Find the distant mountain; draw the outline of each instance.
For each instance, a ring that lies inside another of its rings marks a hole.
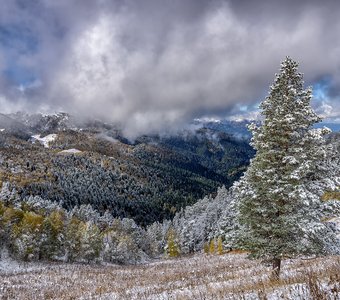
[[[248,120],[232,121],[224,119],[211,121],[207,121],[196,119],[193,124],[197,125],[214,130],[214,131],[226,133],[236,138],[241,139],[249,140],[253,134],[248,130],[247,126],[254,122],[260,124],[260,122],[255,120]],[[340,123],[330,122],[321,122],[315,124],[314,127],[317,128],[328,127],[334,132],[340,132]]]
[[[220,185],[230,186],[242,174],[254,152],[246,140],[238,138],[245,132],[240,124],[224,123],[216,127],[211,124],[196,124],[195,130],[186,130],[170,135],[141,136],[132,142],[126,139],[117,126],[96,120],[88,121],[80,121],[69,115],[62,113],[51,115],[30,115],[19,113],[3,117],[5,130],[0,133],[0,181],[11,183],[22,199],[32,196],[39,196],[45,199],[62,202],[64,207],[68,209],[81,204],[90,204],[96,209],[102,212],[108,210],[115,216],[132,218],[139,224],[144,225],[172,217],[176,212],[206,195],[215,192]],[[8,132],[9,128],[15,128],[17,133],[22,130],[25,134],[21,136]]]
[[[81,126],[80,122],[76,120],[76,118],[66,113],[61,112],[49,115],[47,114],[29,114],[22,112],[16,112],[18,113],[7,115],[11,118],[25,125],[31,131],[35,133],[46,134],[52,133],[58,131],[74,128]]]
[[[235,138],[242,139],[246,139],[246,140],[251,138],[251,132],[247,129],[247,125],[254,121],[251,121],[247,120],[237,121],[232,121],[224,119],[221,120],[207,121],[196,119],[193,123],[193,124],[202,126],[202,127],[210,129],[214,131],[221,132],[229,135]]]
[[[325,122],[321,122],[319,123],[318,123],[314,126],[317,128],[327,127],[331,129],[333,133],[334,132],[339,132],[340,130],[340,123],[333,123]]]

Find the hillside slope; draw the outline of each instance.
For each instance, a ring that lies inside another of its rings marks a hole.
[[[70,116],[63,114],[35,117],[19,114],[10,116],[17,123],[21,124],[34,138],[29,139],[15,135],[6,129],[0,133],[0,181],[10,182],[22,199],[32,195],[63,203],[64,207],[68,209],[81,204],[90,204],[96,209],[102,212],[109,210],[113,216],[133,218],[138,224],[145,225],[171,217],[181,208],[193,203],[205,195],[215,192],[220,185],[230,186],[241,175],[254,151],[245,140],[238,140],[228,133],[204,127],[191,131],[184,131],[175,135],[159,136],[145,136],[137,138],[133,143],[124,138],[119,130],[112,125],[99,122],[77,123]]]

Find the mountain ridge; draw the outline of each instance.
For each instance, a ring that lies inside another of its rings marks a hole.
[[[180,133],[137,137],[134,141],[128,140],[117,126],[95,120],[84,122],[79,122],[67,114],[62,113],[51,115],[35,115],[17,114],[10,117],[23,126],[30,137],[21,137],[5,131],[0,133],[0,154],[2,158],[0,166],[0,178],[2,182],[10,182],[22,199],[31,196],[39,196],[44,199],[58,202],[62,201],[65,208],[70,209],[76,205],[89,204],[102,213],[108,210],[116,217],[123,217],[133,218],[139,225],[145,225],[171,217],[182,208],[193,203],[207,194],[213,193],[222,185],[230,186],[243,172],[254,152],[247,142],[221,130],[200,126],[193,130],[182,130]]]

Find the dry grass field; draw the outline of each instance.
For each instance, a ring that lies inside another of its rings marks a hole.
[[[223,255],[210,256],[201,254],[178,259],[154,261],[147,264],[135,266],[64,264],[38,264],[28,263],[24,265],[11,261],[4,265],[0,266],[0,299],[134,299],[138,300],[149,299],[264,299],[340,299],[340,257],[331,257],[303,260],[284,260],[280,281],[271,281],[270,276],[270,267],[264,266],[258,261],[249,261],[243,253],[231,253]]]

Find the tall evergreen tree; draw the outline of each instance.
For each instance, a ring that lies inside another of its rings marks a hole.
[[[278,278],[282,259],[287,257],[292,258],[302,255],[321,255],[339,251],[339,243],[331,227],[323,220],[329,210],[330,203],[326,203],[321,200],[322,192],[335,187],[334,181],[329,176],[326,160],[328,151],[323,136],[329,133],[328,129],[313,129],[313,125],[321,120],[315,113],[311,107],[312,89],[303,89],[303,75],[297,71],[298,63],[287,57],[281,65],[281,69],[270,89],[269,94],[260,105],[261,112],[263,119],[260,126],[253,124],[248,127],[254,133],[251,143],[257,152],[245,174],[234,186],[235,196],[239,199],[238,206],[238,220],[241,227],[239,239],[239,245],[250,252],[250,257],[263,259],[273,264],[274,274]]]

